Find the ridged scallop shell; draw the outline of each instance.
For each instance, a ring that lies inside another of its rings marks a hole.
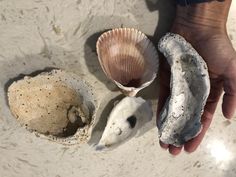
[[[156,50],[154,46],[150,40],[141,32],[135,29],[131,28],[119,28],[108,31],[102,34],[99,38],[96,44],[99,61],[103,70],[107,76],[109,78],[121,89],[123,93],[129,96],[136,96],[137,92],[151,84],[155,78],[159,64],[158,55]]]
[[[202,58],[184,38],[176,34],[168,33],[160,40],[159,45],[159,50],[163,53],[167,60],[171,68],[171,82],[170,80],[171,93],[164,106],[161,112],[157,123],[159,130],[160,140],[166,144],[171,144],[176,146],[180,146],[188,141],[198,135],[201,130],[201,116],[209,94],[210,88],[210,84],[208,72],[206,63]]]

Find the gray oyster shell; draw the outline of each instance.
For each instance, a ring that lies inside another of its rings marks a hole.
[[[171,33],[167,33],[159,42],[158,47],[159,49],[164,55],[166,57],[171,68],[171,78],[170,83],[171,89],[171,93],[164,106],[160,114],[157,124],[159,131],[160,140],[166,144],[171,144],[177,146],[177,147],[182,145],[186,142],[198,135],[201,130],[201,116],[209,94],[210,89],[210,85],[208,72],[206,64],[202,58],[184,38],[179,35]]]

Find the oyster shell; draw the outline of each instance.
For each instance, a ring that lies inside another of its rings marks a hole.
[[[53,70],[49,72],[44,72],[34,76],[26,76],[22,79],[16,81],[11,84],[8,89],[8,99],[10,110],[20,124],[26,127],[28,130],[35,131],[40,134],[58,137],[58,138],[74,136],[77,142],[85,142],[89,139],[90,129],[94,121],[95,103],[92,92],[87,84],[81,79],[77,75],[60,70]]]
[[[112,110],[109,116],[108,121],[102,136],[96,148],[98,150],[100,150],[104,148],[113,147],[125,142],[127,140],[131,138],[136,135],[138,131],[142,127],[147,123],[152,120],[153,113],[152,110],[151,103],[146,101],[140,97],[125,97],[118,103],[115,106]]]
[[[171,79],[170,83],[171,89],[171,94],[167,100],[164,107],[161,112],[157,124],[159,131],[160,140],[164,143],[179,146],[183,145],[184,143],[198,135],[201,129],[201,117],[210,89],[210,85],[208,72],[206,64],[202,58],[184,38],[176,34],[168,33],[160,40],[158,45],[159,49],[164,55],[167,59],[171,67]]]
[[[99,38],[96,45],[98,56],[99,61],[103,70],[109,79],[110,78],[122,91],[122,92],[129,96],[135,96],[139,90],[143,89],[152,83],[156,76],[157,70],[159,65],[157,52],[154,46],[148,38],[141,32],[135,29],[129,28],[120,28],[111,30],[102,34]]]

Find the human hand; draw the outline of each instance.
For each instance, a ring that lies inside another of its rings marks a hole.
[[[199,135],[186,143],[183,147],[177,147],[160,142],[161,147],[168,149],[171,154],[176,155],[180,153],[183,148],[188,152],[192,152],[195,151],[201,142],[212,120],[217,104],[222,93],[224,91],[222,110],[223,113],[226,118],[230,119],[234,114],[236,106],[236,53],[228,37],[226,30],[226,23],[231,0],[228,0],[224,2],[217,2],[217,1],[185,7],[178,7],[176,18],[171,31],[181,35],[191,44],[207,63],[210,78],[211,88],[209,96],[201,119],[202,129]],[[163,107],[166,100],[170,93],[169,82],[170,84],[170,69],[166,59],[162,58],[160,62],[160,93],[157,112],[157,118],[160,112]]]

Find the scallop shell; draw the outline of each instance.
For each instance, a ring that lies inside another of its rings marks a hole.
[[[117,28],[104,33],[100,36],[96,44],[99,61],[103,70],[109,79],[110,79],[118,86],[125,95],[130,96],[136,96],[137,92],[151,84],[156,77],[157,71],[159,64],[158,55],[156,50],[154,46],[148,38],[141,32],[135,29],[129,28]]]
[[[176,34],[169,33],[160,40],[159,45],[159,49],[164,55],[167,59],[171,67],[171,95],[167,100],[158,120],[157,124],[159,129],[159,135],[161,141],[167,144],[171,144],[176,146],[180,146],[188,141],[198,135],[201,130],[201,116],[209,94],[210,88],[210,84],[208,72],[206,63],[202,58],[184,38]]]

